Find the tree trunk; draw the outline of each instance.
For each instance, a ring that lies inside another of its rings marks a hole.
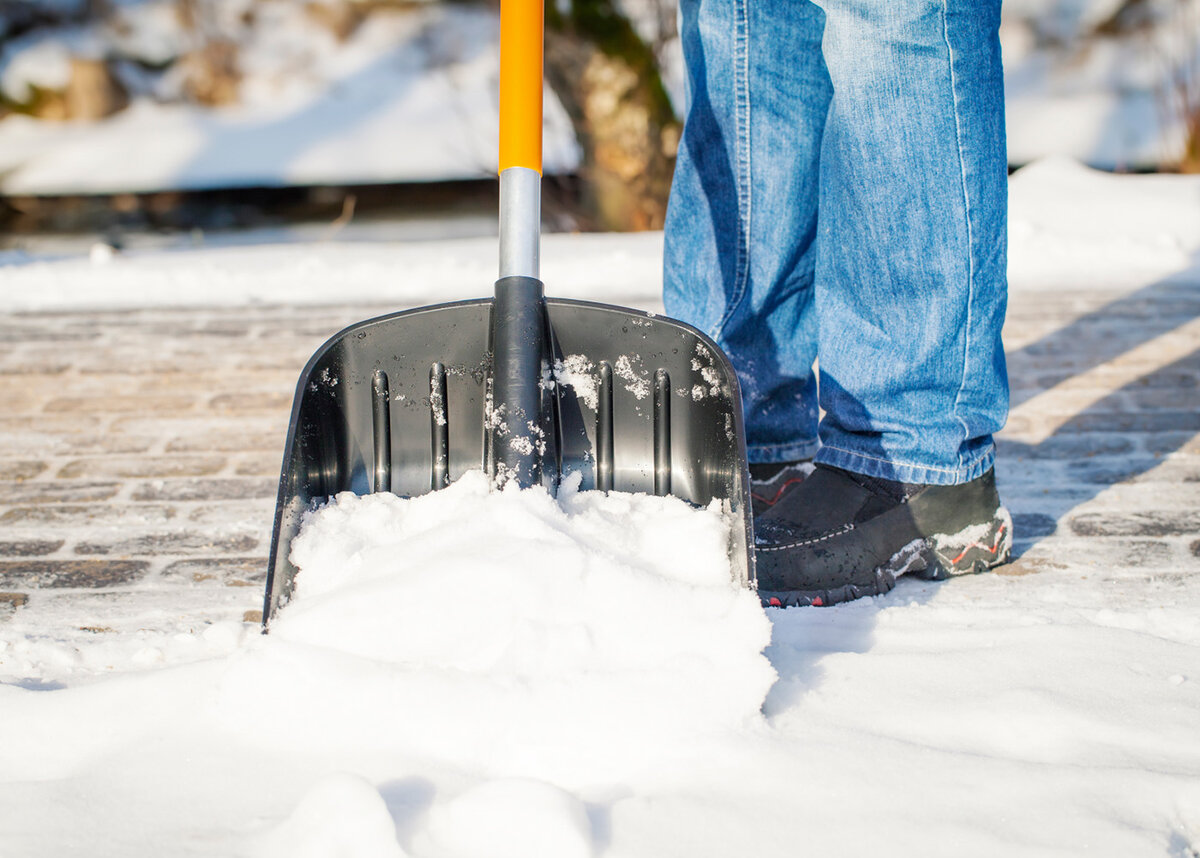
[[[586,225],[593,228],[624,231],[658,229],[663,225],[680,129],[662,84],[654,54],[608,0],[574,0],[569,12],[562,13],[557,6],[548,3],[545,64],[547,79],[571,118],[583,155],[582,176]]]

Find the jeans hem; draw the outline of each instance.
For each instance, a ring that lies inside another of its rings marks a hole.
[[[820,447],[820,443],[816,438],[808,441],[802,441],[781,445],[747,445],[747,456],[750,463],[757,464],[777,464],[812,459]]]
[[[815,458],[817,462],[868,476],[911,484],[942,485],[956,485],[969,482],[981,476],[993,467],[995,459],[995,444],[989,444],[983,451],[956,468],[944,468],[913,463],[886,460],[860,453],[826,445],[821,447]]]

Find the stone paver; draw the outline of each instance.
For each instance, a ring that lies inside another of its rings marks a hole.
[[[241,594],[213,611],[243,610],[251,617],[260,604],[278,472],[295,381],[302,366],[324,339],[345,325],[390,308],[360,307],[247,307],[234,309],[118,311],[0,315],[0,601],[18,611],[43,596],[206,586]],[[1097,292],[1013,293],[1006,332],[1014,404],[1010,425],[1000,437],[999,481],[1014,516],[1019,558],[1001,573],[1022,576],[1104,558],[1107,575],[1177,580],[1200,571],[1200,345],[1193,322],[1200,317],[1200,286],[1162,284],[1131,294]]]
[[[362,306],[341,308],[254,308],[0,315],[0,534],[0,590],[7,607],[77,591],[97,592],[213,585],[238,589],[237,618],[260,607],[278,474],[294,386],[301,367],[324,339],[345,325],[390,309]]]
[[[1200,533],[1198,467],[1200,463],[1200,341],[1195,323],[1200,316],[1200,285],[1154,284],[1131,294],[1067,291],[1057,296],[1017,292],[1012,295],[1006,334],[1014,407],[1009,424],[999,439],[998,475],[1005,498],[1015,515],[1020,566],[1057,563],[1103,567],[1112,579],[1147,574],[1163,579],[1200,572],[1200,567],[1189,547]]]

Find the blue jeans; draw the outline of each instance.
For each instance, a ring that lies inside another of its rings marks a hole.
[[[1007,419],[1008,387],[1000,334],[1005,314],[1007,181],[1002,76],[998,35],[1000,0],[682,0],[681,31],[688,74],[689,104],[666,221],[664,298],[667,311],[709,333],[730,355],[742,384],[750,461],[779,462],[808,457],[858,473],[911,483],[954,484],[972,480],[992,466],[993,435]]]

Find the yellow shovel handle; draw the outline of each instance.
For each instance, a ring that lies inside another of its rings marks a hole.
[[[499,172],[512,167],[523,167],[542,173],[543,28],[544,18],[543,0],[501,0]]]

